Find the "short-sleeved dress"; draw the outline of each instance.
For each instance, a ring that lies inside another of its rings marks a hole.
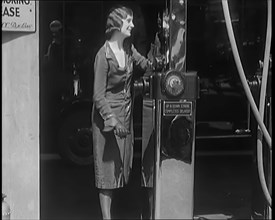
[[[125,68],[120,68],[115,56],[107,40],[104,45],[101,47],[96,56],[94,66],[94,87],[92,117],[93,143],[95,178],[95,184],[97,188],[108,189],[112,189],[122,187],[128,182],[130,173],[132,167],[133,153],[133,145],[134,141],[132,113],[132,97],[131,92],[132,84],[133,64],[140,66],[142,69],[146,69],[149,63],[147,59],[137,52],[133,45],[126,46]],[[110,115],[114,115],[130,132],[126,138],[121,138],[115,135],[113,130],[105,131],[108,126],[110,126],[109,117]]]

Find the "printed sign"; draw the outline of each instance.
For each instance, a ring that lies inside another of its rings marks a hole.
[[[29,32],[34,32],[35,30],[35,8],[35,1],[33,0],[2,0],[2,31],[8,31]]]
[[[188,102],[170,101],[164,101],[163,106],[163,115],[166,116],[174,116],[178,115],[185,116],[191,116],[192,112],[192,102]]]

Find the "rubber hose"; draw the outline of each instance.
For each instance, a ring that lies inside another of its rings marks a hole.
[[[271,149],[271,138],[264,124],[260,114],[255,103],[247,82],[241,62],[238,51],[236,43],[232,26],[231,21],[228,4],[227,0],[222,0],[222,5],[228,34],[232,49],[233,54],[242,83],[247,97],[251,106],[256,119],[266,139],[267,143]],[[266,185],[263,171],[262,154],[260,154],[258,160],[259,161],[258,166],[261,184],[265,195],[268,202],[271,207],[271,197],[269,193]],[[271,27],[267,26],[269,27],[267,28],[271,30]],[[267,0],[269,2],[271,3],[271,1]],[[269,53],[268,55],[268,60],[269,58]],[[267,40],[266,45],[268,42]],[[268,48],[268,44],[267,47],[265,48]]]
[[[222,3],[224,14],[227,30],[232,49],[233,54],[241,80],[243,86],[247,97],[250,104],[255,117],[260,127],[269,146],[271,147],[271,138],[266,128],[266,127],[261,119],[259,112],[255,103],[249,87],[245,76],[244,72],[239,55],[235,39],[230,17],[227,0],[222,0]]]
[[[263,121],[264,119],[265,101],[268,75],[269,69],[269,62],[271,43],[271,28],[272,30],[271,21],[271,0],[267,0],[268,4],[268,9],[267,7],[268,12],[267,21],[267,26],[266,41],[264,58],[264,62],[262,78],[261,89],[260,93],[259,110],[260,115]],[[262,188],[268,203],[271,208],[271,206],[272,200],[267,186],[265,177],[264,173],[263,156],[262,132],[258,127],[257,145],[257,164],[260,181]]]

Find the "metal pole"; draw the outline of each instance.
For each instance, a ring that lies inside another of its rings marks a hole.
[[[155,144],[156,142],[155,149],[155,163],[154,182],[154,191],[155,189],[154,196],[154,205],[155,203],[154,209],[154,213],[153,219],[159,219],[160,209],[160,196],[161,182],[159,179],[161,175],[160,165],[161,161],[160,160],[161,140],[161,105],[162,101],[160,100],[156,100],[156,105],[155,114],[156,118],[155,123],[155,130],[156,128],[155,135]]]

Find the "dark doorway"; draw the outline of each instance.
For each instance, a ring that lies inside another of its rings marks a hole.
[[[135,27],[132,39],[136,47],[143,55],[147,54],[154,39],[157,28],[157,21],[158,13],[165,9],[166,1],[74,1],[39,1],[40,63],[40,159],[41,219],[100,219],[101,217],[97,192],[94,185],[91,143],[89,128],[93,86],[93,62],[96,52],[104,42],[105,18],[109,8],[116,4],[126,4],[133,8]],[[251,204],[252,142],[249,135],[239,138],[232,138],[232,133],[238,128],[247,128],[247,106],[236,70],[225,30],[219,1],[209,0],[189,0],[188,4],[187,57],[187,70],[196,70],[201,78],[201,96],[198,101],[197,130],[203,138],[197,140],[196,147],[197,155],[195,182],[195,214],[201,215],[206,214],[221,213],[240,219],[250,218]],[[265,1],[237,0],[231,1],[235,8],[235,26],[238,31],[238,37],[248,74],[252,76],[257,70],[257,60],[262,58],[265,26]],[[142,97],[137,97],[135,101],[136,105],[134,121],[136,138],[135,143],[135,155],[131,179],[126,191],[116,191],[120,195],[114,203],[114,216],[121,219],[139,219],[141,212],[141,207],[143,196],[140,183],[141,115]],[[78,137],[80,141],[68,148],[68,142],[63,142],[70,136]],[[80,89],[75,93],[73,83],[78,76],[80,81]],[[206,139],[209,134],[213,136],[222,136],[231,135],[231,138]],[[136,70],[135,78],[139,78],[143,73]]]

